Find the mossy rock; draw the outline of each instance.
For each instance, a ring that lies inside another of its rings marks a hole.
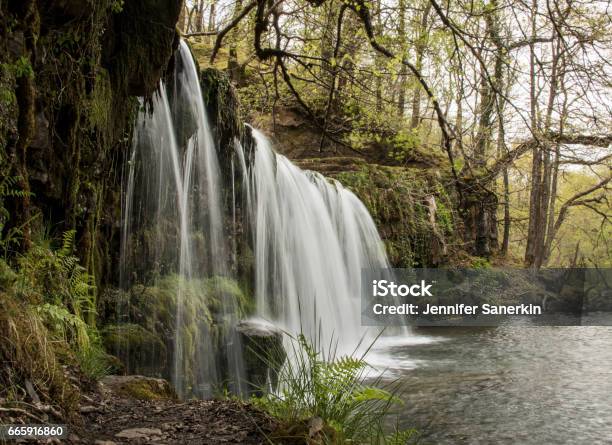
[[[102,331],[102,337],[104,345],[106,349],[117,356],[126,366],[126,368],[133,372],[149,374],[153,374],[157,373],[159,369],[164,369],[168,361],[168,353],[166,345],[158,335],[137,324],[129,324],[110,325],[105,327]]]
[[[153,285],[138,284],[125,291],[117,289],[107,289],[100,298],[98,310],[110,324],[103,329],[104,345],[124,363],[127,372],[169,378],[171,374],[178,329],[185,369],[192,370],[206,347],[211,346],[215,354],[221,354],[224,349],[224,337],[233,329],[232,320],[227,314],[235,314],[239,317],[251,312],[253,303],[243,292],[237,282],[229,278],[218,276],[202,279],[185,280],[174,273],[157,279]],[[180,290],[183,302],[181,325],[177,329],[177,296]],[[195,376],[185,375],[186,382]],[[117,325],[117,320],[125,322]],[[202,339],[207,339],[204,345]]]
[[[443,245],[455,236],[455,222],[454,205],[450,196],[443,185],[443,180],[436,169],[424,170],[420,168],[394,167],[363,163],[359,164],[355,163],[352,168],[330,175],[356,194],[366,206],[374,221],[385,244],[389,260],[394,267],[421,267],[436,266],[448,260],[443,251]],[[432,199],[437,209],[432,223],[430,212]]]
[[[102,384],[121,397],[142,400],[162,400],[164,399],[173,400],[177,399],[177,395],[171,385],[167,380],[142,376],[138,375],[120,376],[113,375],[105,377],[102,381]]]
[[[210,121],[217,143],[219,162],[223,178],[231,178],[231,159],[234,153],[234,143],[236,139],[242,140],[245,134],[243,120],[240,111],[240,106],[238,97],[228,75],[214,68],[200,70],[200,82],[203,98],[209,114]]]
[[[278,375],[286,359],[287,355],[283,345],[283,332],[278,328],[262,320],[241,320],[235,328],[241,339],[246,377],[249,387],[249,392],[258,396],[262,396],[269,383],[274,391],[278,385]]]
[[[118,82],[123,82],[129,95],[148,96],[157,88],[159,80],[166,69],[174,49],[178,43],[178,35],[175,29],[182,3],[182,0],[131,0],[123,3],[122,10],[115,16],[106,42],[108,58],[112,60],[112,73]]]

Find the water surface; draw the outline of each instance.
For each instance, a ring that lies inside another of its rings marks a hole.
[[[439,328],[417,329],[407,338],[384,339],[375,352],[372,361],[388,368],[388,378],[397,378],[405,404],[400,411],[400,422],[403,427],[417,427],[425,444],[612,444],[612,327],[532,327],[504,326],[494,328]]]

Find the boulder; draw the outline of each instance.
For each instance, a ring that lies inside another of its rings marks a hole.
[[[241,320],[236,326],[236,330],[241,338],[246,377],[249,393],[260,396],[270,387],[274,390],[278,387],[278,375],[286,359],[287,355],[283,345],[283,331],[265,320],[257,319]]]
[[[177,399],[177,395],[169,382],[164,379],[155,378],[138,375],[121,376],[117,375],[112,375],[104,378],[101,382],[104,388],[112,392],[121,397],[128,398],[134,398],[140,400],[158,400],[167,399],[172,400]]]

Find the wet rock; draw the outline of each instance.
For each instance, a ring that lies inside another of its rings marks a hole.
[[[30,143],[30,149],[36,149],[47,150],[51,145],[49,134],[49,122],[42,110],[38,110],[36,117],[36,121],[35,132],[32,139]]]
[[[236,329],[242,339],[243,354],[245,366],[246,379],[249,385],[249,393],[261,396],[269,383],[274,390],[278,384],[278,374],[286,358],[286,352],[283,346],[283,334],[281,330],[273,325],[263,320],[250,319],[241,321],[237,324]]]
[[[154,374],[165,367],[168,355],[166,346],[161,337],[140,325],[127,323],[126,324],[112,325],[107,326],[103,329],[102,334],[103,341],[106,349],[116,355],[129,371],[138,374]]]
[[[177,398],[175,391],[167,380],[136,375],[124,376],[118,376],[114,375],[105,377],[101,383],[109,390],[122,397],[133,398],[140,400],[160,400],[164,399],[173,400]]]
[[[159,80],[164,72],[173,53],[173,49],[178,42],[175,28],[182,3],[180,0],[133,0],[122,2],[121,11],[114,15],[112,25],[107,31],[105,58],[108,62],[114,77],[125,84],[130,95],[141,96],[150,95],[157,88]]]

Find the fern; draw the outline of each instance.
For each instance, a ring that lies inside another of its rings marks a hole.
[[[416,437],[418,433],[415,429],[410,429],[408,430],[397,431],[389,435],[384,438],[384,445],[405,445],[411,441]]]
[[[54,322],[64,322],[71,332],[77,331],[76,339],[82,343],[86,333],[81,325],[77,323],[76,319],[80,320],[84,326],[94,325],[95,305],[95,280],[80,263],[78,258],[72,254],[74,247],[74,230],[63,233],[61,246],[54,251],[45,240],[40,240],[27,251],[19,260],[20,275],[17,284],[17,290],[27,299],[33,301],[42,300],[44,309]]]
[[[62,238],[62,245],[60,249],[56,253],[59,258],[72,258],[68,256],[73,252],[74,242],[76,231],[73,229],[67,231],[63,233]]]
[[[84,319],[89,318],[95,313],[95,281],[93,276],[89,275],[83,266],[81,266],[78,258],[72,255],[74,248],[75,230],[70,230],[63,233],[61,248],[54,253],[61,273],[64,278],[66,286],[65,287],[64,303],[69,305],[74,310],[75,314]]]
[[[86,351],[90,346],[90,341],[86,323],[78,316],[70,312],[64,307],[46,303],[36,309],[46,320],[48,326],[52,328],[52,331],[68,344],[76,344],[79,351]]]
[[[12,227],[5,232],[5,227],[10,218],[10,212],[6,209],[4,205],[6,198],[24,198],[32,195],[32,194],[19,189],[20,176],[7,176],[0,179],[0,248],[3,253],[3,257],[6,258],[9,252],[18,245],[23,236],[23,227],[31,221],[28,221],[17,227]]]
[[[314,417],[319,417],[329,426],[337,430],[337,435],[350,443],[402,443],[400,439],[409,437],[413,432],[399,432],[391,436],[386,436],[383,432],[384,419],[392,407],[403,403],[393,392],[385,389],[380,379],[375,381],[371,385],[366,383],[368,366],[363,357],[337,356],[333,353],[326,355],[300,333],[291,343],[290,359],[281,369],[279,377],[279,393],[270,393],[254,401],[275,416],[293,423],[298,423]]]

